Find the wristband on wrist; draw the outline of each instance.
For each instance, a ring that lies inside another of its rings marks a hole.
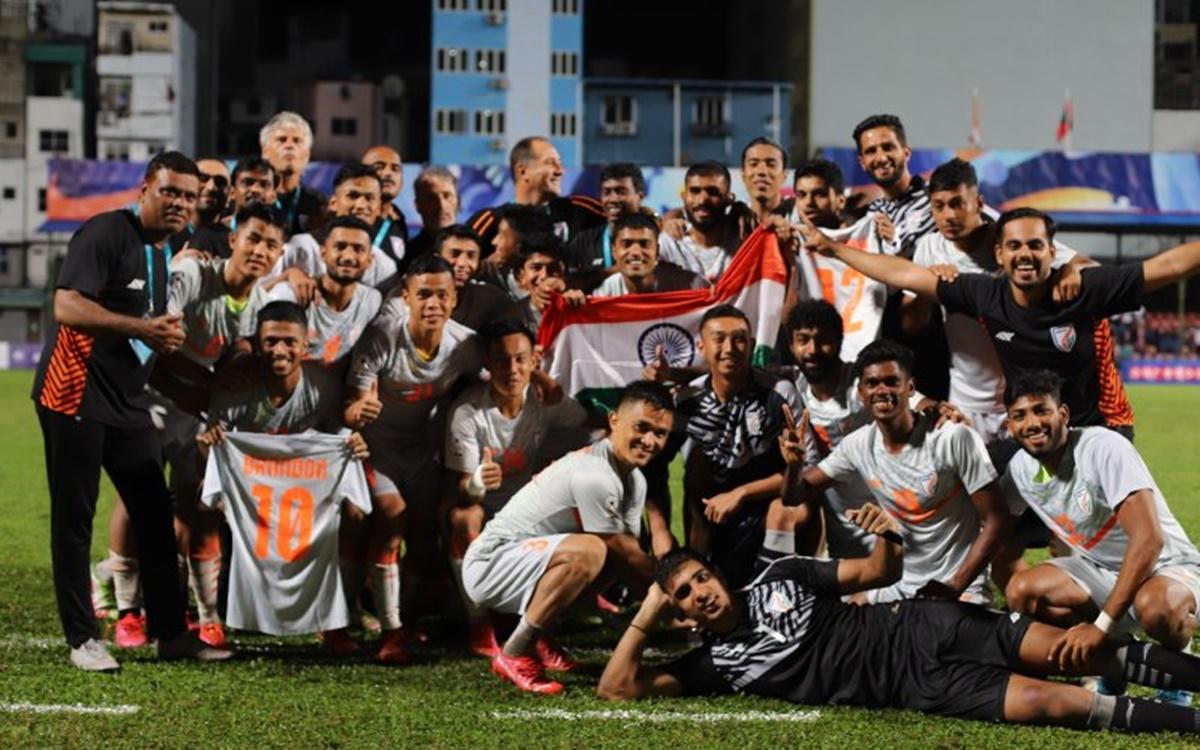
[[[1102,632],[1107,635],[1114,623],[1114,620],[1106,612],[1102,610],[1094,622],[1094,626]]]
[[[474,499],[481,499],[486,493],[486,487],[482,478],[483,466],[481,463],[471,475],[466,486],[466,492],[468,496]]]
[[[631,621],[629,627],[637,630],[641,632],[645,635],[649,636],[650,634],[649,630]]]

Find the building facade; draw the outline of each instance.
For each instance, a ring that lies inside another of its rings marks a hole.
[[[99,76],[99,108],[96,127],[98,157],[102,159],[143,161],[162,151],[174,149],[193,154],[195,143],[195,93],[196,48],[194,32],[171,5],[162,2],[98,2],[96,70]]]
[[[437,163],[506,164],[509,149],[517,140],[530,135],[547,136],[555,144],[566,166],[579,166],[584,160],[582,139],[583,0],[433,0],[431,67],[430,160]]]
[[[782,143],[789,152],[791,84],[772,82],[701,81],[649,79],[588,78],[584,84],[584,118],[582,125],[585,160],[589,165],[620,161],[657,166],[686,166],[700,161],[714,160],[731,166],[737,164],[743,146],[755,137],[766,136]]]

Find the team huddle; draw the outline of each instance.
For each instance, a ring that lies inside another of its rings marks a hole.
[[[984,204],[972,165],[954,158],[923,178],[909,172],[905,128],[893,115],[871,115],[853,130],[861,164],[880,191],[869,205],[849,205],[838,165],[816,158],[795,168],[787,198],[788,153],[762,137],[742,150],[746,202],[734,198],[730,169],[713,161],[687,168],[680,207],[659,216],[643,205],[645,181],[635,164],[605,165],[598,198],[561,194],[562,164],[549,139],[526,137],[510,153],[515,200],[460,222],[455,174],[426,166],[413,185],[423,229],[413,237],[395,203],[403,182],[399,153],[380,145],[338,170],[328,199],[302,184],[313,133],[299,115],[280,112],[261,129],[262,156],[226,163],[167,151],[151,160],[135,206],[95,216],[73,236],[56,282],[53,326],[32,392],[45,440],[56,598],[73,665],[89,671],[117,671],[97,618],[116,610],[115,645],[135,648],[156,639],[159,658],[229,659],[227,630],[317,636],[334,658],[364,649],[364,623],[379,630],[374,658],[398,666],[430,638],[416,623],[465,612],[468,649],[519,690],[554,695],[565,687],[550,675],[576,667],[553,633],[574,609],[623,610],[612,602],[640,602],[596,688],[604,699],[740,691],[799,702],[901,707],[966,718],[1134,730],[1200,731],[1191,692],[1200,688],[1200,660],[1188,653],[1200,604],[1200,557],[1134,446],[1134,419],[1115,366],[1107,317],[1138,309],[1147,294],[1200,272],[1200,243],[1184,244],[1138,263],[1106,267],[1056,242],[1053,218],[1031,207],[997,213]],[[570,393],[545,371],[538,332],[548,310],[584,308],[598,298],[713,289],[750,239],[771,236],[789,277],[775,341],[728,299],[714,299],[692,332],[697,360],[680,365],[660,346],[638,378],[600,399]],[[102,468],[121,497],[108,526],[109,554],[89,576],[89,548]],[[667,663],[643,665],[645,647],[658,631],[690,632],[694,649]],[[1022,560],[1026,548],[1051,546],[1052,557],[1033,567]],[[1158,689],[1157,701],[1125,696],[1129,682]],[[682,503],[672,503],[670,466],[682,469]],[[672,531],[672,507],[682,508],[683,539]],[[1049,676],[1090,677],[1089,688]]]

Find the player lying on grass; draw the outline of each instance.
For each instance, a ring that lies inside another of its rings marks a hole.
[[[638,544],[647,483],[640,469],[664,448],[673,423],[673,401],[666,386],[641,380],[626,387],[609,419],[611,436],[555,461],[517,492],[484,528],[467,550],[462,569],[464,590],[477,606],[522,617],[493,660],[492,671],[524,691],[549,694],[562,692],[563,684],[546,679],[544,669],[570,668],[570,661],[543,638],[543,631],[585,593],[601,593],[614,575],[640,594],[651,580],[654,566]]]
[[[1015,613],[1010,615],[959,602],[908,600],[896,604],[855,606],[842,601],[845,595],[899,581],[904,564],[894,520],[872,503],[847,513],[866,532],[879,535],[870,557],[840,561],[793,557],[778,559],[746,588],[732,592],[719,574],[688,549],[677,550],[659,562],[656,579],[605,668],[596,691],[603,700],[627,700],[653,696],[742,692],[801,703],[893,707],[979,720],[1052,724],[1083,728],[1194,732],[1200,729],[1200,711],[1142,699],[1100,695],[1079,686],[1045,679],[1050,676],[1127,675],[1153,686],[1166,682],[1188,689],[1200,688],[1200,659],[1150,644],[1119,646],[1108,641],[1082,661],[1072,660],[1058,648],[1066,631]],[[694,621],[704,636],[702,644],[680,658],[655,668],[641,664],[649,635],[665,617],[675,615]]]
[[[1197,605],[1200,600],[1200,554],[1176,520],[1135,446],[1116,432],[1102,427],[1069,428],[1071,415],[1060,394],[1061,380],[1048,370],[1020,374],[1010,383],[1008,398],[1009,429],[1023,449],[1011,460],[1001,484],[1015,513],[1028,507],[1072,549],[1069,556],[1057,557],[1013,576],[1005,592],[1011,609],[1069,629],[1062,637],[1064,655],[1080,664],[1107,644],[1124,639],[1140,626],[1147,635],[1171,650],[1187,649],[1195,632]],[[1190,705],[1192,696],[1170,683],[1160,685],[1159,699]],[[1124,692],[1123,676],[1102,686],[1106,692]]]

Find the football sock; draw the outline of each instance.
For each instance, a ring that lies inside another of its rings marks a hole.
[[[1133,643],[1118,648],[1112,665],[1106,677],[1110,676],[1144,686],[1165,689],[1195,691],[1200,690],[1200,658],[1187,653],[1176,651],[1151,643]]]
[[[394,630],[401,626],[400,609],[400,570],[397,560],[399,551],[393,550],[373,550],[368,552],[370,582],[378,617],[384,630]]]
[[[221,564],[221,558],[219,553],[202,558],[192,557],[188,558],[191,588],[196,602],[200,625],[219,622],[219,617],[217,612],[218,598],[218,586]]]
[[[1113,729],[1131,731],[1158,731],[1165,730],[1190,733],[1200,731],[1200,713],[1192,708],[1125,696],[1106,696],[1095,694],[1088,718],[1088,727],[1100,729]]]
[[[131,610],[141,610],[142,603],[138,562],[136,558],[122,556],[110,549],[109,567],[113,577],[114,592],[118,611],[122,613]]]
[[[522,616],[519,623],[512,633],[505,641],[503,647],[503,652],[506,656],[517,657],[528,654],[533,648],[536,642],[541,636],[541,628]]]
[[[763,543],[756,560],[756,571],[761,571],[775,560],[795,554],[795,532],[772,530],[768,529],[765,533]]]

